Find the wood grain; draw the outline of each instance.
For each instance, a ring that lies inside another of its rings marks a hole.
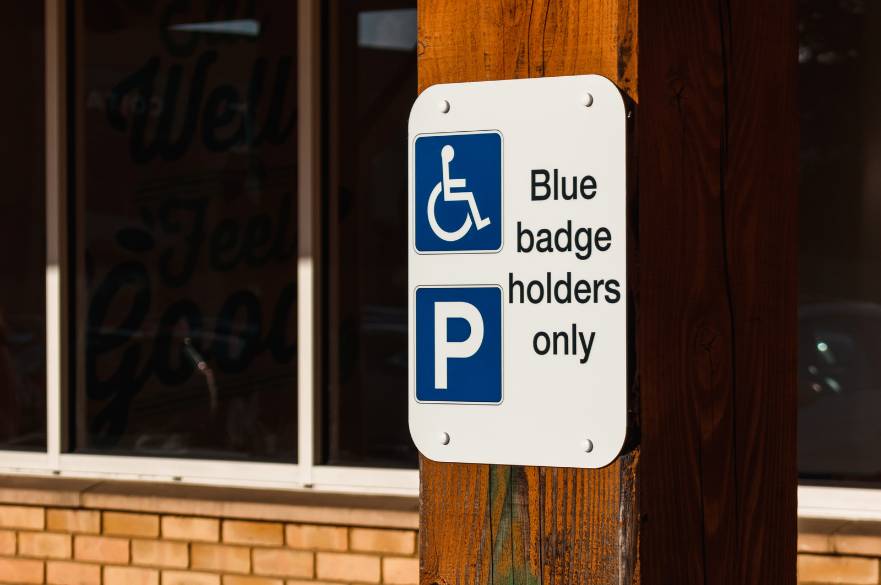
[[[796,519],[795,421],[797,130],[795,8],[792,1],[669,0],[639,3],[622,0],[488,0],[419,0],[419,89],[437,83],[599,72],[615,81],[629,97],[637,119],[630,173],[638,190],[631,198],[630,274],[637,398],[630,448],[615,464],[599,471],[438,464],[422,459],[421,584],[655,584],[659,585],[794,584]]]
[[[637,452],[633,452],[603,471],[439,464],[423,459],[421,463],[422,528],[420,536],[421,584],[568,585],[579,583],[627,585],[638,575],[636,486]],[[419,0],[419,90],[437,83],[593,73],[600,73],[612,79],[635,100],[636,82],[636,2],[568,0],[533,2],[514,0],[469,2],[462,0]]]
[[[738,513],[738,574],[741,583],[795,583],[797,483],[797,312],[798,148],[797,51],[796,4],[792,1],[766,3],[755,1],[727,5],[723,19],[729,57],[726,61],[727,111],[725,190],[726,194],[726,238],[728,245],[735,339],[735,468],[738,474],[736,509]]]
[[[641,500],[645,519],[641,535],[643,580],[647,583],[704,584],[795,584],[796,480],[795,456],[796,260],[797,127],[795,14],[793,1],[669,0],[641,5],[641,46],[639,81],[639,291],[637,345],[641,399]]]

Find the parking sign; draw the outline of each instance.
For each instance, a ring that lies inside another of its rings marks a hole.
[[[499,286],[483,287],[421,287],[416,290],[416,399],[425,402],[496,403],[502,401],[502,294]]]
[[[435,461],[571,467],[601,467],[615,460],[626,440],[629,378],[628,348],[626,113],[622,95],[608,79],[593,75],[437,85],[427,89],[416,100],[410,116],[408,153],[409,429],[417,448]]]

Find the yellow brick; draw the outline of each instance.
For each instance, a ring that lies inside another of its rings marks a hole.
[[[191,554],[192,568],[199,569],[243,573],[250,573],[250,549],[243,547],[207,544],[193,544]]]
[[[18,538],[18,552],[19,556],[29,557],[63,559],[69,559],[72,555],[72,551],[71,536],[65,534],[37,533],[21,532]]]
[[[103,533],[109,535],[147,537],[159,537],[159,517],[155,515],[138,514],[109,512],[105,512],[103,516]]]
[[[219,542],[220,525],[219,521],[215,519],[197,518],[173,516],[166,516],[161,519],[162,537],[166,539],[208,542]]]
[[[407,555],[415,552],[415,533],[411,531],[352,528],[350,535],[350,546],[352,550],[366,552],[389,553]]]
[[[131,544],[132,564],[139,565],[175,568],[186,568],[189,564],[188,546],[183,543],[154,540],[133,540]]]
[[[221,579],[219,575],[206,573],[197,573],[190,571],[163,571],[161,575],[161,585],[220,585]]]
[[[326,581],[316,581],[311,579],[307,580],[293,579],[295,580],[286,580],[285,585],[340,585],[338,582],[334,583]]]
[[[800,583],[844,584],[851,585],[876,585],[879,581],[879,560],[851,557],[838,557],[818,555],[798,555],[798,578]]]
[[[274,579],[262,577],[232,576],[227,575],[223,577],[223,585],[285,585],[281,579]]]
[[[104,567],[104,585],[159,585],[159,574],[158,570],[128,567]]]
[[[0,575],[6,581],[14,583],[32,584],[39,584],[43,583],[44,569],[43,561],[19,559],[6,559],[0,558]]]
[[[271,546],[282,545],[284,539],[283,532],[283,528],[282,524],[259,522],[235,521],[228,520],[223,522],[223,541],[227,543],[257,545],[266,545]]]
[[[77,560],[92,561],[108,564],[129,564],[129,540],[121,538],[90,536],[76,536],[74,542],[74,556]]]
[[[380,583],[380,561],[379,557],[357,554],[333,553],[317,553],[317,577],[320,579],[374,583]]]
[[[840,554],[850,555],[881,556],[881,535],[861,534],[836,534],[831,537],[831,546],[833,551]]]
[[[798,543],[797,547],[799,552],[816,553],[821,553],[832,552],[829,536],[825,534],[803,533],[798,533]]]
[[[0,530],[0,555],[14,556],[16,552],[16,536],[14,531],[6,531]]]
[[[312,553],[297,551],[277,549],[254,549],[253,554],[253,572],[258,575],[282,577],[311,577],[314,573],[314,561]]]
[[[94,565],[62,561],[49,561],[47,564],[47,582],[51,585],[100,585],[101,579],[99,565]]]
[[[42,508],[18,506],[0,506],[0,527],[39,530],[44,529],[44,511]]]
[[[311,550],[321,550],[342,551],[347,549],[347,529],[342,527],[335,527],[308,525],[287,525],[286,530],[286,541],[288,546],[293,548]]]
[[[49,509],[46,513],[46,518],[47,530],[55,532],[63,532],[97,534],[100,532],[100,513],[96,511],[88,511],[57,509]]]
[[[415,558],[383,558],[382,565],[383,583],[390,585],[418,585],[419,581],[419,561]]]

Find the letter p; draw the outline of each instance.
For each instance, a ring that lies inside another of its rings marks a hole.
[[[464,302],[445,302],[439,301],[434,303],[435,314],[434,324],[435,366],[434,370],[435,388],[440,390],[447,389],[447,363],[449,359],[466,358],[473,356],[481,346],[484,336],[484,321],[479,311],[474,305]],[[448,320],[457,318],[463,319],[469,324],[470,330],[468,337],[462,341],[449,341],[448,336]]]

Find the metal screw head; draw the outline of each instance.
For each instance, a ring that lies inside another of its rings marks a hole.
[[[449,101],[444,99],[445,100],[441,100],[438,104],[439,109],[441,113],[447,113],[451,110],[451,105]]]
[[[593,443],[590,439],[586,439],[582,442],[582,446],[585,452],[588,453],[592,452],[592,451],[594,447]]]
[[[440,443],[443,445],[447,445],[449,444],[451,439],[449,434],[446,432],[441,432],[439,436]]]
[[[590,107],[593,103],[594,99],[591,93],[587,92],[582,97],[582,102],[585,107]]]

